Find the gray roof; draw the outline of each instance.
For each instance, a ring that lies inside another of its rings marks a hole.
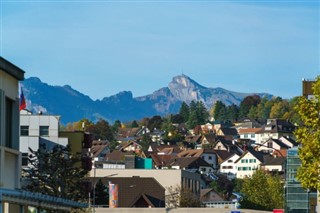
[[[7,73],[12,76],[18,80],[24,80],[24,75],[25,71],[24,71],[15,65],[8,61],[2,57],[0,55],[0,69],[5,71]]]

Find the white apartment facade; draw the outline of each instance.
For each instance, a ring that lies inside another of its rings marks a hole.
[[[45,115],[41,113],[33,114],[27,110],[20,110],[20,145],[19,149],[22,154],[22,164],[27,166],[27,155],[29,152],[29,147],[36,152],[39,148],[40,144],[45,144],[47,149],[52,149],[54,145],[59,145],[66,146],[68,143],[68,138],[64,137],[59,137],[59,124],[60,116],[49,115]]]

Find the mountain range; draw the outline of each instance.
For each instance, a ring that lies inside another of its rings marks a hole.
[[[138,120],[144,117],[150,117],[156,115],[164,115],[178,112],[183,101],[189,104],[192,100],[197,101],[202,101],[209,110],[218,99],[227,105],[234,104],[239,105],[243,98],[249,95],[257,94],[262,97],[266,96],[271,99],[272,94],[262,93],[243,93],[230,91],[219,87],[215,88],[208,88],[201,85],[185,75],[180,75],[173,78],[171,82],[167,86],[157,90],[151,94],[139,97],[133,97],[132,91],[123,91],[110,97],[106,97],[100,100],[93,100],[88,96],[79,92],[68,85],[62,86],[53,86],[43,82],[39,78],[33,77],[28,78],[21,82],[23,91],[27,102],[27,108],[34,112],[40,111],[46,114],[60,115],[62,124],[78,121],[83,118],[87,118],[92,121],[96,121],[100,118],[112,122],[118,119],[123,122],[134,120]]]

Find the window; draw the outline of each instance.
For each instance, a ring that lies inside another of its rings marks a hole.
[[[222,169],[227,169],[227,166],[222,166]]]
[[[244,138],[248,138],[248,134],[244,134]]]
[[[22,166],[27,166],[28,164],[28,153],[22,153]]]
[[[6,102],[5,123],[5,146],[11,148],[13,147],[13,141],[12,137],[13,131],[13,101],[11,99],[7,98],[6,97]]]
[[[233,166],[228,166],[228,169],[233,169]]]
[[[248,159],[243,159],[242,158],[241,163],[248,163]]]
[[[272,144],[273,146],[272,142],[268,142],[267,146],[268,148],[272,148],[273,147]]]
[[[229,160],[226,162],[231,163],[233,162],[233,160]]]
[[[251,159],[250,158],[249,163],[256,163],[256,159]]]
[[[49,126],[40,126],[40,130],[39,135],[42,136],[49,136]]]
[[[29,126],[21,126],[20,129],[20,136],[29,136]]]
[[[212,160],[212,156],[208,156],[208,159],[211,160]]]
[[[251,134],[251,138],[255,138],[255,134]]]

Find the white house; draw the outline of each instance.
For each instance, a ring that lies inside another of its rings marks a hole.
[[[237,170],[236,177],[239,178],[251,177],[254,171],[260,168],[260,164],[263,163],[263,154],[252,149],[249,149],[241,155],[235,162],[236,168]]]
[[[227,178],[234,179],[236,177],[237,171],[236,165],[235,163],[239,157],[237,154],[234,154],[232,155],[220,164],[220,173],[225,174],[229,177]]]
[[[256,142],[259,141],[260,141],[260,134],[256,134],[263,129],[259,128],[240,128],[242,129],[238,129],[238,133],[240,137],[240,139],[249,139]]]

